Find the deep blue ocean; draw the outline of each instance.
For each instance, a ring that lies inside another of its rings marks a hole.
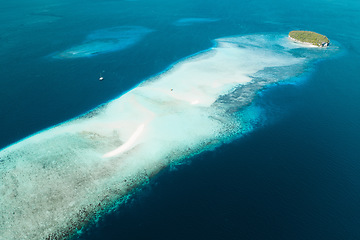
[[[195,156],[181,164],[167,167],[136,191],[119,207],[82,231],[76,238],[84,240],[145,239],[278,239],[309,240],[316,239],[347,240],[360,239],[360,0],[306,0],[302,1],[282,0],[255,0],[247,1],[225,0],[132,0],[76,0],[68,1],[15,0],[2,2],[0,6],[0,73],[1,78],[0,97],[0,149],[42,130],[76,117],[127,92],[144,80],[163,71],[171,64],[213,46],[212,40],[227,36],[257,34],[285,34],[294,29],[310,30],[324,34],[341,47],[336,56],[317,62],[294,84],[279,84],[262,91],[254,100],[266,110],[267,121],[239,139]],[[59,59],[53,56],[80,44],[94,31],[121,26],[139,26],[149,31],[144,38],[127,38],[114,50],[99,54],[95,52],[85,57]],[[99,82],[99,74],[105,78]]]

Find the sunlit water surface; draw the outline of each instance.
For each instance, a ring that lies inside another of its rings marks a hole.
[[[313,1],[296,4],[281,1],[241,3],[228,0],[223,3],[190,1],[164,3],[160,1],[84,2],[41,2],[23,3],[19,1],[4,4],[1,11],[0,37],[3,43],[0,47],[2,82],[0,98],[1,130],[0,143],[3,148],[0,153],[0,239],[29,239],[66,238],[75,233],[78,239],[144,239],[149,237],[164,239],[319,239],[357,239],[360,235],[358,228],[360,209],[358,202],[360,196],[358,170],[360,116],[359,101],[359,33],[354,31],[359,21],[359,4],[355,1],[338,2],[318,1],[322,8],[315,8]],[[327,49],[310,48],[292,42],[285,35],[292,29],[307,29],[326,34],[333,44]]]

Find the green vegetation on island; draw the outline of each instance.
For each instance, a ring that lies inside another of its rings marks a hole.
[[[289,37],[294,40],[299,42],[312,44],[312,45],[320,47],[326,47],[328,46],[330,42],[328,38],[325,36],[314,32],[308,31],[292,31],[289,33]]]

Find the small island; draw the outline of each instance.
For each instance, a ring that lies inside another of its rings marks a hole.
[[[298,42],[310,44],[319,47],[325,47],[329,46],[330,42],[328,38],[325,36],[314,32],[308,31],[291,31],[289,34],[289,38],[293,40]]]

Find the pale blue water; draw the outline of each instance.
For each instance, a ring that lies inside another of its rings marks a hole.
[[[360,76],[360,2],[355,0],[333,1],[328,0],[304,1],[236,1],[232,0],[216,1],[181,0],[169,1],[154,0],[122,1],[24,1],[16,0],[3,2],[0,7],[0,73],[2,77],[0,91],[0,149],[34,133],[73,118],[128,91],[145,79],[161,72],[173,63],[211,47],[215,38],[256,34],[285,34],[294,29],[312,30],[326,35],[340,50],[332,57],[311,65],[291,84],[283,84],[270,87],[255,98],[254,111],[245,112],[253,130],[244,137],[221,146],[215,150],[196,155],[182,165],[166,168],[154,177],[125,203],[76,236],[81,239],[324,239],[360,239]],[[280,73],[274,73],[274,77],[289,74],[284,70]],[[0,159],[1,167],[6,165],[6,159]],[[105,79],[101,83],[98,79],[100,72]]]

